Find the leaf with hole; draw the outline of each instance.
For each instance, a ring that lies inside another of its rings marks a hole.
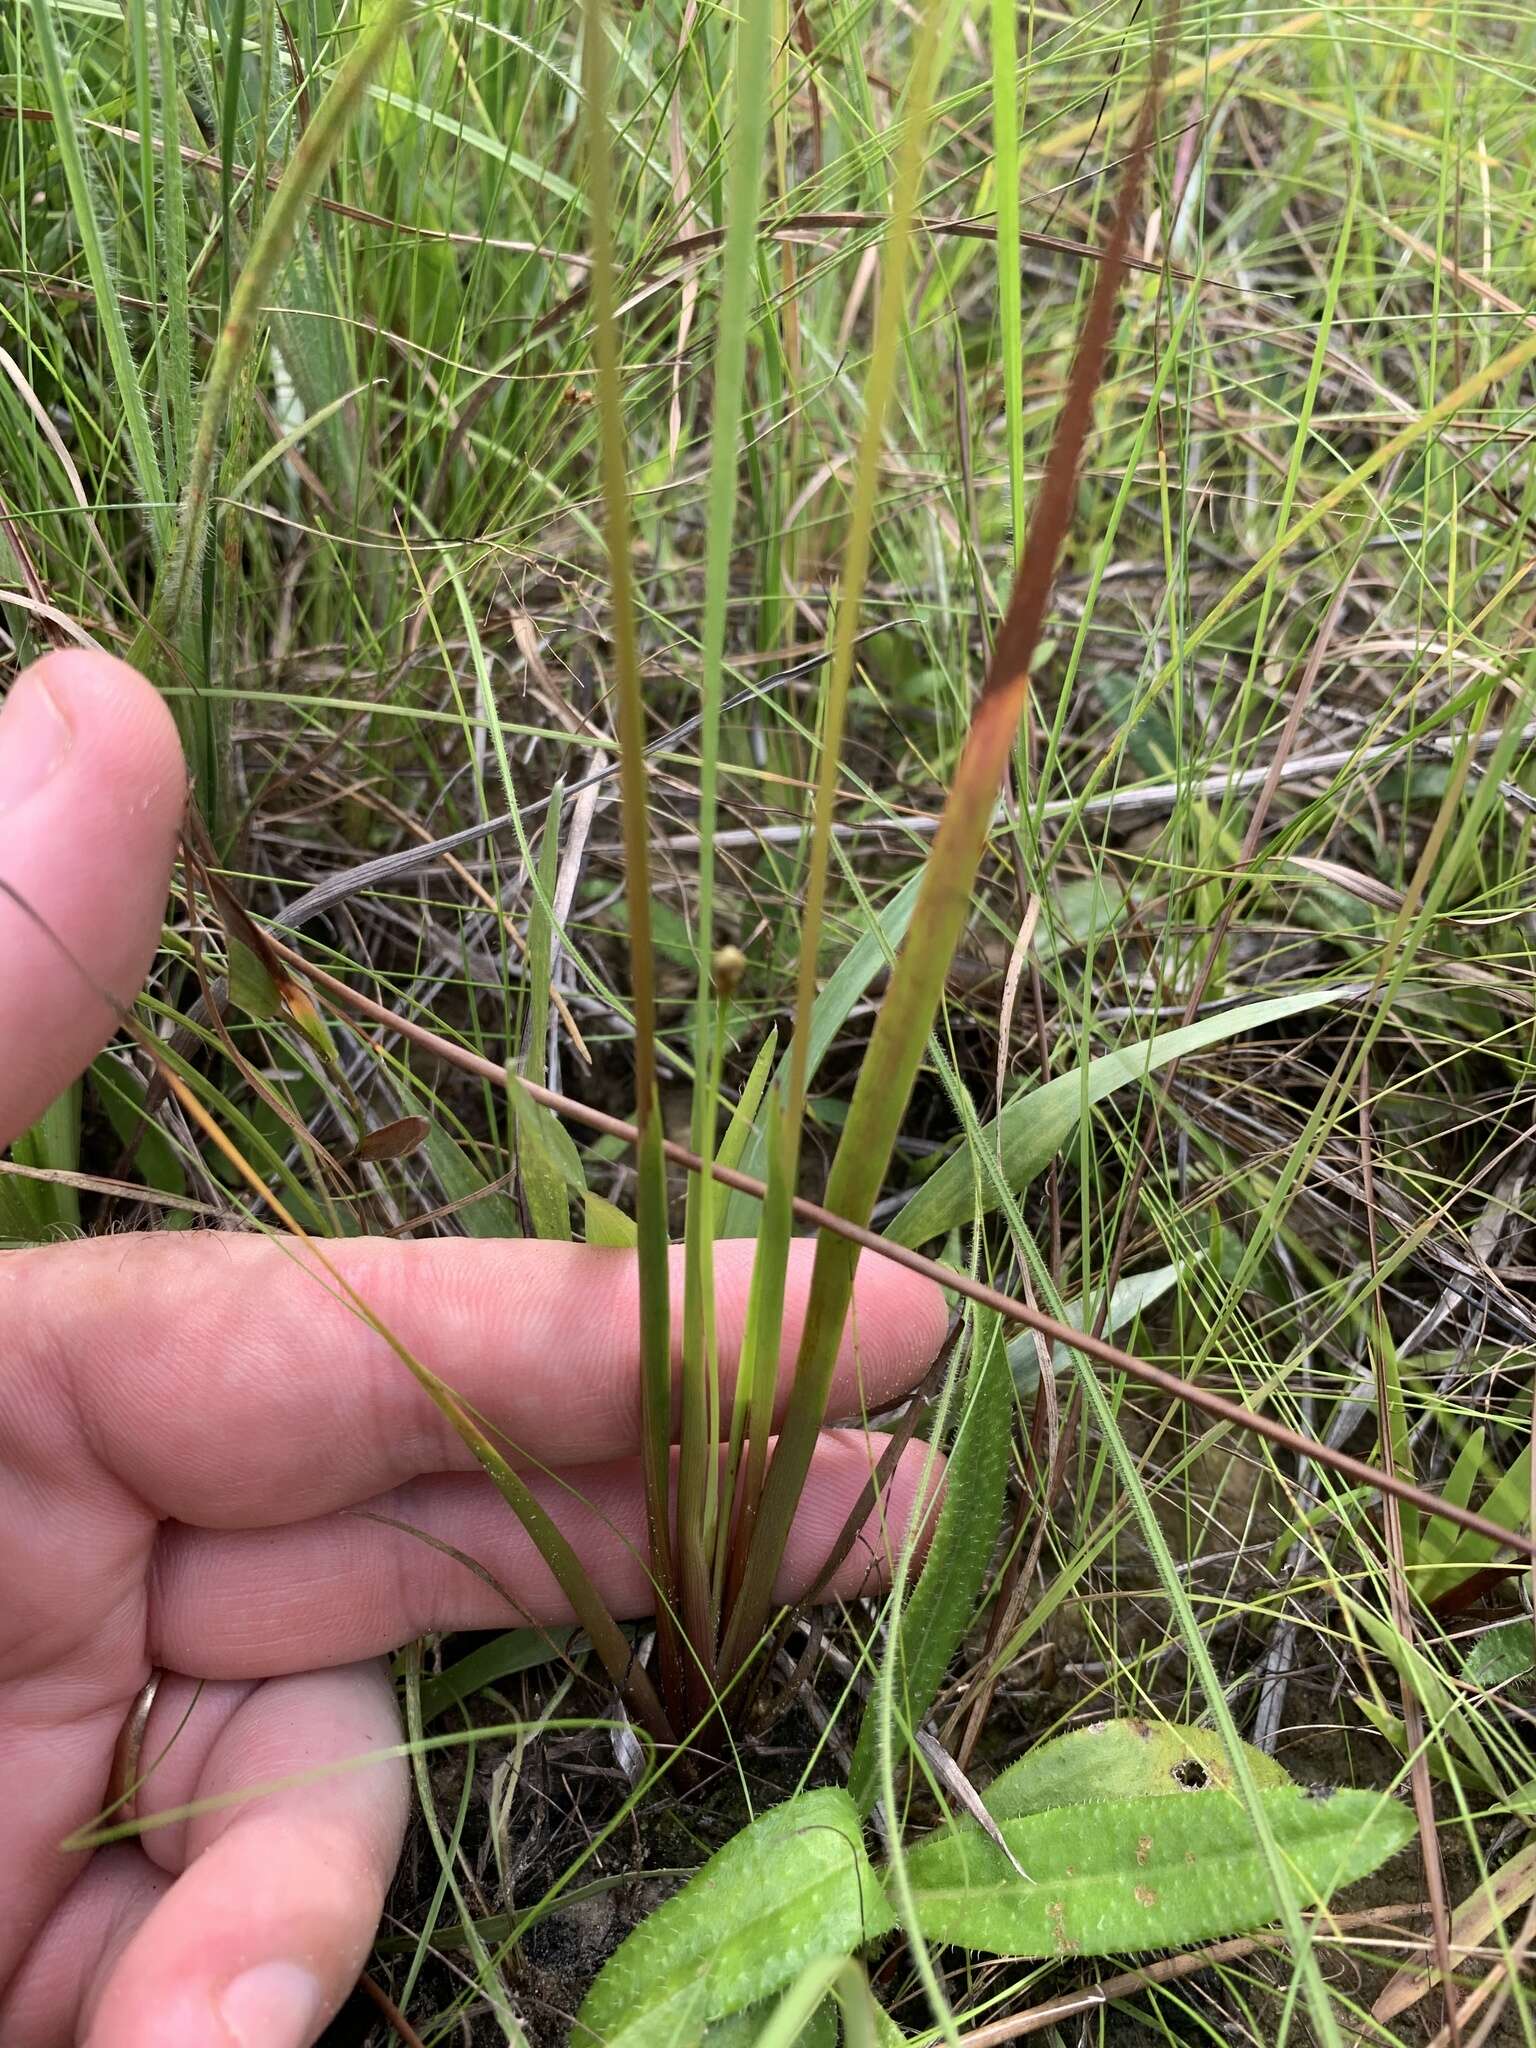
[[[1125,1719],[1101,1722],[1037,1745],[1002,1773],[983,1794],[985,1806],[997,1821],[1018,1819],[1037,1812],[1111,1798],[1154,1797],[1209,1790],[1231,1791],[1235,1778],[1220,1735],[1202,1727]],[[1256,1782],[1262,1791],[1286,1786],[1294,1782],[1272,1758],[1248,1744],[1243,1749]]]

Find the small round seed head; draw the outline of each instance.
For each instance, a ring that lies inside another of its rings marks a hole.
[[[716,950],[712,957],[711,968],[713,991],[718,998],[727,999],[734,995],[746,971],[747,961],[743,952],[735,945],[725,945]]]

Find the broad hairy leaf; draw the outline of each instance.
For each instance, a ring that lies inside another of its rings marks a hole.
[[[1536,1675],[1536,1628],[1530,1618],[1519,1618],[1493,1626],[1479,1637],[1468,1653],[1461,1674],[1466,1683],[1486,1691],[1516,1686]]]
[[[1013,1395],[1002,1327],[996,1316],[977,1316],[963,1413],[949,1457],[944,1502],[923,1571],[897,1622],[886,1655],[895,1659],[894,1696],[901,1722],[914,1729],[926,1718],[953,1654],[972,1619],[976,1600],[998,1537],[1012,1440]],[[877,1688],[866,1709],[849,1777],[850,1792],[863,1811],[878,1798],[877,1747],[881,1694]]]
[[[637,1927],[600,1973],[581,2011],[573,2039],[609,2047],[686,2039],[684,2024],[702,2026],[773,1996],[815,1958],[848,1954],[893,1925],[883,1891],[868,1861],[856,1809],[845,1791],[830,1789],[800,1794],[761,1816],[718,1851],[688,1883]]]
[[[911,1851],[907,1867],[922,1928],[928,1938],[985,1953],[1020,1956],[1100,1955],[1179,1946],[1259,1927],[1278,1915],[1282,1905],[1242,1803],[1214,1788],[1185,1798],[1151,1795],[1057,1808],[1000,1823],[1003,1839],[1033,1881],[1026,1884],[979,1828],[968,1822],[943,1831]],[[1369,1874],[1413,1837],[1416,1824],[1407,1809],[1378,1793],[1346,1790],[1316,1793],[1287,1785],[1260,1792],[1265,1819],[1284,1857],[1294,1897],[1320,1904],[1339,1887]]]
[[[1272,1023],[1343,1000],[1348,991],[1334,986],[1239,1005],[1101,1056],[1015,1099],[982,1133],[982,1143],[1000,1151],[1002,1178],[1015,1193],[1029,1184],[1060,1151],[1074,1131],[1083,1112],[1118,1090],[1176,1061]],[[965,1223],[996,1205],[985,1180],[979,1194],[970,1161],[962,1150],[944,1163],[899,1212],[885,1235],[902,1246],[917,1247]]]
[[[1102,1799],[1197,1794],[1207,1790],[1230,1791],[1235,1779],[1222,1739],[1216,1732],[1195,1726],[1126,1719],[1101,1722],[1039,1744],[1001,1774],[983,1794],[983,1803],[998,1822]],[[1291,1778],[1270,1756],[1245,1743],[1243,1749],[1256,1782],[1264,1791],[1292,1784]]]

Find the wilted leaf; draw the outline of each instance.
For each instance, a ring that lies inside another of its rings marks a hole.
[[[1456,1908],[1449,1930],[1451,1953],[1463,1956],[1487,1943],[1492,1932],[1536,1895],[1536,1840],[1532,1840]],[[1374,2003],[1371,2017],[1383,2024],[1391,2022],[1423,1998],[1438,1978],[1438,1973],[1420,1968],[1405,1967],[1400,1969]]]
[[[849,1953],[893,1924],[885,1897],[867,1858],[856,1810],[845,1791],[830,1789],[801,1794],[765,1814],[726,1844],[683,1888],[639,1925],[601,1971],[580,2013],[574,2040],[616,2048],[685,2040],[687,2025],[700,2026],[773,1996],[815,1958]]]
[[[1036,1881],[1024,1884],[978,1828],[964,1822],[931,1838],[910,1852],[908,1868],[921,1927],[928,1938],[991,1954],[1021,1956],[1099,1955],[1180,1946],[1261,1926],[1278,1915],[1281,1905],[1251,1822],[1238,1798],[1213,1790],[1192,1796],[1103,1800],[1037,1813],[1000,1823],[1009,1848]],[[1380,1793],[1344,1791],[1316,1795],[1289,1785],[1260,1793],[1265,1819],[1287,1864],[1293,1895],[1307,1904],[1321,1903],[1337,1888],[1367,1875],[1414,1836],[1412,1814]]]
[[[407,1157],[425,1143],[431,1126],[425,1117],[412,1115],[399,1118],[365,1132],[357,1144],[354,1155],[357,1160],[375,1162],[396,1161]]]
[[[1102,1056],[1015,1099],[995,1121],[985,1127],[979,1141],[994,1153],[1001,1146],[1001,1172],[1006,1185],[1015,1193],[1027,1185],[1061,1149],[1074,1130],[1084,1109],[1179,1059],[1283,1019],[1346,999],[1348,989],[1328,987],[1239,1005]],[[979,1197],[970,1157],[963,1149],[945,1162],[900,1211],[885,1234],[898,1244],[914,1248],[972,1220],[979,1200],[982,1214],[995,1207],[995,1195],[983,1175]]]
[[[1105,1799],[1231,1791],[1235,1777],[1220,1734],[1203,1728],[1134,1720],[1102,1721],[1038,1745],[1000,1775],[982,1796],[996,1821],[1018,1819],[1038,1812]],[[1249,1745],[1243,1745],[1249,1767],[1261,1791],[1293,1783],[1274,1759]]]

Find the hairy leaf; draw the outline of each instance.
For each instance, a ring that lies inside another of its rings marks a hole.
[[[600,1973],[580,2013],[575,2039],[606,2045],[686,2039],[679,2016],[699,2026],[773,1996],[818,1956],[846,1955],[893,1924],[884,1895],[867,1858],[856,1810],[845,1791],[829,1788],[799,1795],[763,1815],[719,1850],[683,1888],[637,1927]]]
[[[1232,1790],[1234,1775],[1220,1734],[1200,1727],[1133,1720],[1099,1722],[1038,1745],[1001,1774],[983,1794],[984,1805],[997,1821],[1018,1819],[1037,1812],[1111,1798],[1148,1797]],[[1243,1745],[1255,1781],[1265,1790],[1292,1784],[1285,1770],[1260,1750]]]
[[[973,1617],[977,1595],[997,1541],[1010,1454],[1013,1399],[1006,1350],[999,1321],[990,1315],[978,1319],[967,1386],[967,1400],[950,1456],[944,1502],[924,1569],[899,1619],[887,1654],[896,1659],[895,1696],[905,1726],[916,1729],[928,1714],[950,1660]],[[878,1798],[877,1747],[881,1699],[877,1689],[865,1713],[849,1777],[849,1790],[863,1811]]]
[[[1159,1795],[1091,1802],[1001,1822],[1002,1836],[1033,1882],[1023,1883],[1002,1853],[970,1822],[946,1830],[911,1851],[907,1866],[923,1931],[929,1938],[992,1954],[1021,1956],[1098,1955],[1177,1946],[1260,1927],[1278,1914],[1281,1905],[1248,1816],[1239,1800],[1215,1790],[1184,1799]],[[1315,1795],[1294,1786],[1260,1793],[1269,1827],[1286,1860],[1294,1897],[1319,1904],[1333,1891],[1370,1873],[1414,1836],[1415,1822],[1406,1809],[1380,1794],[1347,1790]]]
[[[1479,1637],[1466,1657],[1462,1675],[1467,1684],[1489,1691],[1518,1685],[1536,1673],[1536,1629],[1529,1618],[1520,1618],[1493,1626]]]

